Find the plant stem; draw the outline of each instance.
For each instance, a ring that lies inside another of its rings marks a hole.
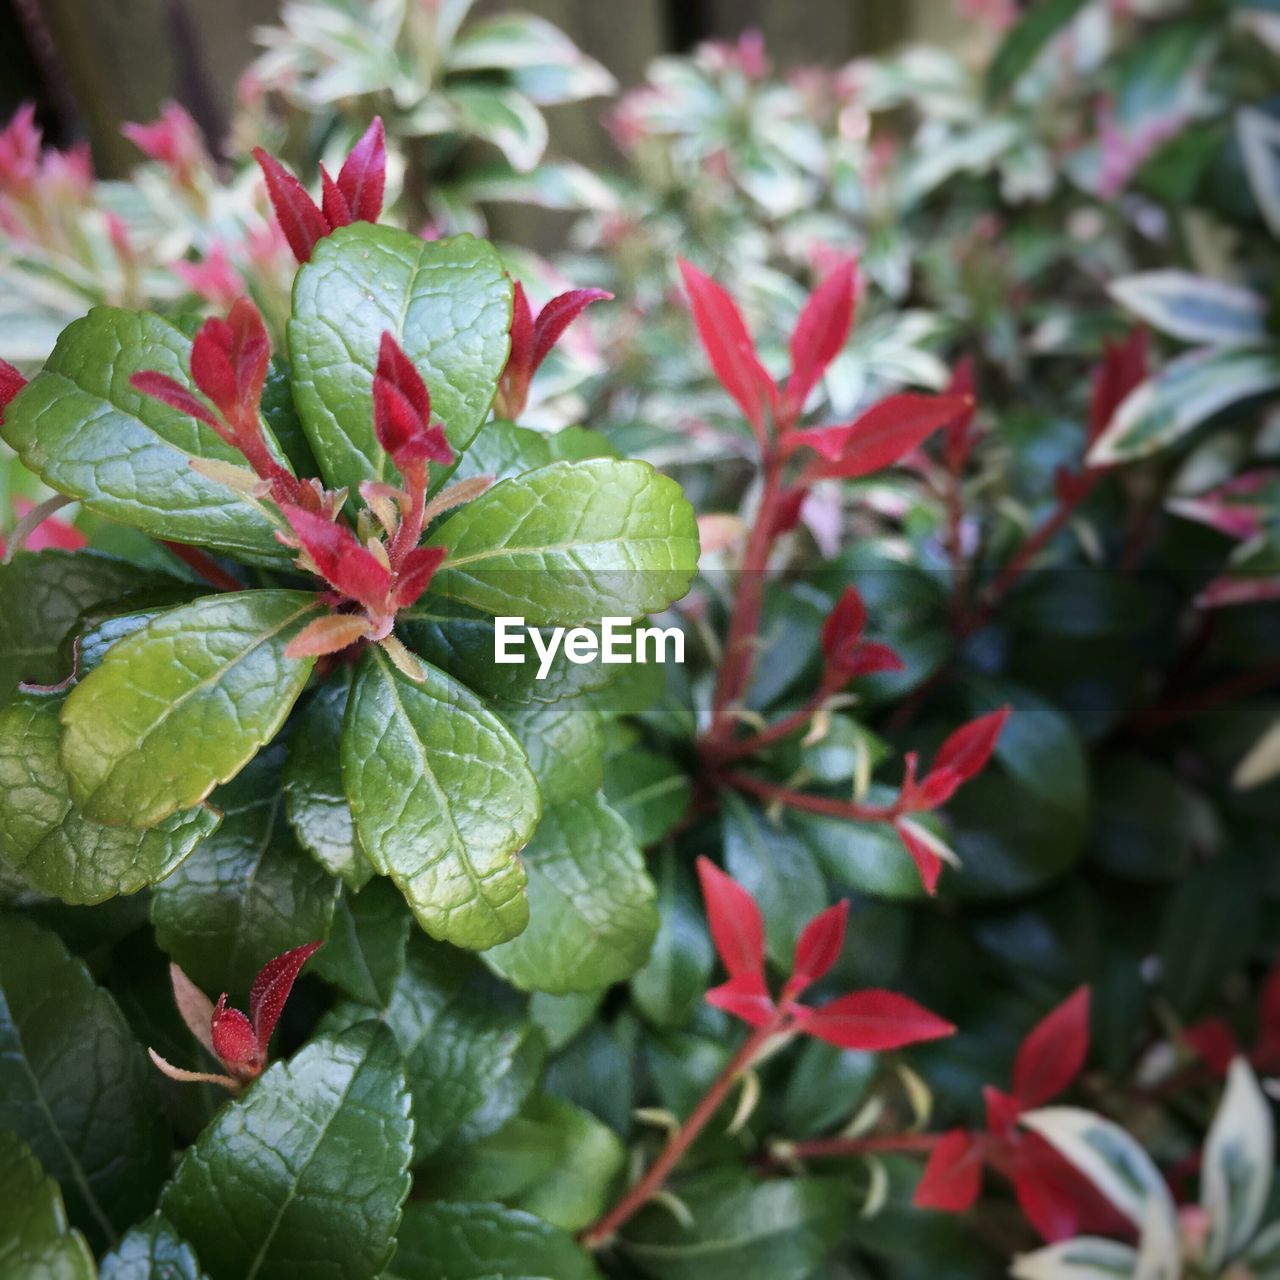
[[[243,584],[226,571],[208,554],[194,547],[184,544],[165,540],[162,545],[206,582],[210,585],[224,591],[244,591]]]
[[[722,782],[737,789],[746,791],[766,800],[794,808],[833,817],[858,821],[892,821],[899,816],[900,811],[897,804],[881,805],[866,805],[851,801],[842,801],[835,798],[811,795],[766,782],[751,775],[734,772],[719,775]]]
[[[941,1135],[926,1134],[873,1136],[864,1138],[828,1138],[778,1144],[777,1153],[792,1159],[836,1158],[882,1153],[931,1153]]]
[[[783,1029],[786,1015],[780,1011],[773,1020],[753,1031],[727,1065],[712,1083],[688,1118],[673,1135],[643,1177],[630,1188],[616,1204],[580,1234],[580,1241],[587,1248],[597,1248],[604,1244],[661,1189],[670,1175],[727,1097],[737,1080],[750,1066],[770,1038]]]
[[[58,494],[39,503],[18,520],[12,532],[4,558],[6,564],[18,552],[22,549],[28,539],[41,523],[75,500],[64,495]]]
[[[810,720],[831,691],[825,687],[821,687],[802,707],[745,739],[733,740],[710,748],[710,753],[718,763],[733,761],[753,753],[784,738],[804,725]]]

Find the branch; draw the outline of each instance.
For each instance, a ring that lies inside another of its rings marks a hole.
[[[721,775],[720,780],[727,785],[752,794],[771,802],[805,811],[842,819],[871,822],[880,821],[891,822],[901,814],[898,805],[866,805],[851,801],[842,801],[834,798],[810,795],[766,782],[751,775],[731,771]]]

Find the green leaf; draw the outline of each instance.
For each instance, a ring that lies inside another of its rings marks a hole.
[[[166,1168],[169,1145],[155,1075],[110,995],[96,986],[84,965],[69,954],[60,939],[23,918],[11,916],[0,921],[0,1129],[10,1129],[27,1143],[48,1174],[60,1182],[71,1219],[96,1244],[115,1241],[118,1232],[149,1211]]]
[[[530,624],[580,624],[611,616],[635,617],[664,608],[686,592],[698,564],[698,537],[693,511],[676,483],[642,462],[592,459],[578,462],[559,462],[499,483],[452,516],[430,536],[429,544],[448,548],[448,556],[432,582],[432,590],[495,615],[521,616]]]
[[[559,460],[583,460],[600,457],[617,457],[617,452],[605,436],[581,427],[569,427],[550,435],[503,420],[486,423],[460,460],[451,479],[458,480],[484,475],[500,480],[524,474]]]
[[[1249,186],[1259,209],[1273,236],[1280,237],[1280,120],[1262,111],[1245,107],[1238,112],[1236,120],[1237,134]]]
[[[1112,281],[1107,290],[1114,300],[1162,332],[1186,342],[1225,346],[1261,341],[1265,338],[1267,305],[1265,299],[1247,288],[1175,269],[1141,272]]]
[[[225,991],[236,1001],[245,1000],[254,977],[266,961],[289,949],[328,936],[334,912],[337,884],[296,846],[283,815],[279,781],[281,752],[277,748],[260,756],[233,782],[216,792],[211,802],[225,814],[220,829],[154,892],[150,911],[157,942],[200,988],[214,997]]]
[[[454,449],[465,449],[487,414],[507,357],[512,288],[493,246],[468,236],[429,241],[392,227],[357,223],[323,238],[296,277],[288,336],[295,403],[325,479],[331,487],[347,487],[354,493],[362,480],[395,480],[394,470],[374,435],[371,388],[382,332],[391,332],[426,381],[434,408]]]
[[[0,614],[0,706],[4,705],[21,681],[52,685],[66,679],[72,665],[61,649],[82,613],[98,605],[165,582],[164,577],[115,558],[84,551],[72,553],[48,549],[37,553],[19,553],[8,564],[0,564],[0,598],[5,602]]]
[[[90,511],[164,539],[212,547],[249,563],[280,567],[290,556],[273,535],[280,522],[265,506],[192,470],[192,458],[213,459],[243,465],[243,456],[220,439],[211,428],[130,387],[132,374],[154,369],[189,387],[190,339],[170,321],[150,313],[98,307],[66,328],[41,372],[6,410],[2,436],[51,488],[81,501]]]
[[[192,1248],[176,1232],[170,1223],[159,1213],[127,1233],[116,1250],[103,1259],[99,1273],[99,1280],[207,1280]]]
[[[541,1095],[533,1097],[520,1113],[495,1134],[420,1171],[417,1183],[424,1195],[464,1201],[501,1201],[570,1232],[580,1230],[595,1220],[606,1209],[614,1183],[626,1160],[625,1150],[617,1134],[588,1112],[557,1098]]]
[[[447,97],[462,130],[498,147],[514,170],[523,174],[535,168],[546,149],[548,134],[546,121],[541,112],[525,95],[514,89],[491,84],[471,86],[463,84],[447,88]]]
[[[648,1020],[660,1026],[677,1027],[685,1025],[699,1006],[708,984],[714,957],[703,910],[687,860],[679,858],[671,848],[659,850],[654,865],[657,884],[659,926],[647,963],[632,979],[631,992],[637,1006]]]
[[[789,814],[785,825],[798,833],[812,851],[826,876],[837,885],[848,887],[873,896],[892,899],[913,899],[925,896],[919,876],[895,832],[888,824],[853,822],[810,814]]]
[[[640,847],[646,848],[660,840],[684,815],[692,798],[692,788],[688,778],[670,759],[653,752],[637,748],[612,755],[604,762],[604,793],[610,804],[629,824]]]
[[[1275,1141],[1271,1108],[1245,1058],[1239,1057],[1230,1066],[1227,1085],[1206,1142],[1201,1180],[1201,1201],[1211,1224],[1206,1260],[1211,1268],[1219,1268],[1245,1248],[1261,1225],[1272,1184]]]
[[[532,1277],[544,1277],[548,1280],[600,1280],[590,1256],[566,1233],[528,1213],[494,1204],[415,1203],[407,1206],[398,1235],[393,1270],[401,1280],[528,1280]]]
[[[599,797],[567,801],[546,811],[523,857],[528,877],[529,925],[519,936],[485,953],[485,962],[519,988],[559,994],[597,990],[630,977],[646,960],[658,926],[655,889],[627,823]]]
[[[285,658],[283,649],[319,609],[318,597],[302,591],[264,590],[210,596],[161,615],[109,650],[98,667],[74,689],[63,708],[62,760],[70,779],[72,799],[94,821],[145,827],[201,802],[217,784],[233,777],[279,729],[309,676],[314,660]]]
[[[755,1184],[737,1177],[707,1177],[679,1193],[693,1221],[678,1221],[664,1206],[644,1210],[623,1232],[623,1248],[644,1273],[664,1280],[809,1280],[841,1236],[852,1209],[850,1192],[836,1179],[787,1179]]]
[[[23,694],[0,714],[0,859],[37,891],[70,904],[93,904],[121,894],[130,894],[166,878],[219,823],[219,815],[207,805],[176,813],[149,830],[104,826],[84,818],[71,801],[67,777],[59,761],[59,713],[63,700],[60,696]]]
[[[523,1003],[472,956],[445,945],[433,943],[419,934],[410,941],[406,965],[396,980],[389,1003],[380,1016],[393,1033],[406,1062],[413,1111],[415,1157],[420,1159],[449,1142],[455,1146],[495,1131],[517,1111],[534,1084],[529,1066],[541,1066],[541,1039],[529,1022]],[[353,1005],[340,1007],[333,1016],[338,1025],[349,1025],[377,1012]]]
[[[603,780],[604,739],[600,719],[590,702],[583,698],[566,698],[553,703],[531,702],[524,705],[496,704],[495,709],[525,751],[545,806],[552,806],[582,797],[598,790]]]
[[[284,777],[287,816],[299,842],[329,874],[340,877],[349,888],[359,890],[374,873],[357,840],[342,776],[341,745],[344,720],[351,684],[349,673],[331,676],[304,707],[290,738]]]
[[[528,920],[524,872],[517,855],[533,833],[540,811],[537,787],[523,750],[504,725],[468,690],[437,669],[428,667],[425,681],[418,685],[400,674],[378,650],[370,649],[358,669],[348,711],[343,746],[345,785],[360,842],[377,873],[390,876],[404,894],[420,924],[431,935],[471,949],[491,946],[519,934]]]
[[[212,1280],[311,1280],[321,1276],[357,1280],[378,1275],[389,1259],[410,1181],[408,1170],[412,1131],[404,1069],[389,1033],[367,1023],[337,1036],[318,1036],[287,1062],[275,1063],[240,1099],[227,1104],[183,1157],[161,1200],[161,1209],[196,1250]]]
[[[727,794],[723,814],[724,868],[758,900],[764,917],[767,951],[774,963],[789,969],[797,938],[807,921],[829,904],[825,880],[809,847],[794,834],[773,824],[734,794]]]
[[[413,922],[403,897],[389,881],[376,879],[357,894],[348,891],[339,899],[327,942],[311,962],[310,968],[357,1001],[376,1008],[385,1007],[394,991],[395,981],[405,966],[406,949]]]
[[[1168,448],[1214,415],[1237,403],[1280,387],[1280,353],[1270,350],[1231,347],[1191,351],[1175,359],[1132,392],[1118,408],[1106,429],[1090,449],[1087,462],[1094,467],[1113,465],[1146,457]]]
[[[27,1146],[12,1133],[0,1131],[0,1274],[33,1280],[92,1280],[95,1274],[94,1258],[81,1234],[68,1227],[62,1196],[56,1183],[46,1177],[40,1163]]]
[[[989,97],[999,97],[1011,89],[1032,66],[1051,40],[1070,23],[1084,7],[1085,0],[1039,0],[1008,32],[991,62],[987,72],[986,89]]]

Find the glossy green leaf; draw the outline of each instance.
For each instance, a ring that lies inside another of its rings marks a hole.
[[[359,840],[376,872],[394,879],[426,932],[463,947],[484,948],[517,935],[528,921],[524,871],[517,855],[531,836],[540,811],[537,787],[522,748],[502,723],[471,692],[433,667],[420,685],[405,678],[379,651],[369,650],[356,675],[342,744],[345,784]]]
[[[684,815],[692,798],[692,788],[688,777],[668,758],[641,748],[635,748],[611,756],[604,762],[604,793],[610,804],[628,823],[641,847],[646,848],[660,840]]]
[[[189,387],[190,340],[173,322],[150,313],[99,306],[64,330],[45,367],[6,410],[3,436],[30,469],[54,489],[82,501],[93,512],[164,539],[209,546],[250,563],[281,566],[290,556],[273,535],[281,520],[266,507],[190,468],[193,457],[243,464],[243,457],[220,439],[211,428],[132,388],[132,374],[154,369]]]
[[[473,86],[463,85],[448,90],[448,100],[462,130],[498,147],[516,172],[528,172],[537,165],[546,148],[548,136],[546,120],[536,106],[519,91],[489,84]]]
[[[782,1179],[753,1185],[735,1173],[729,1177],[709,1176],[681,1192],[681,1198],[690,1212],[691,1221],[682,1221],[661,1207],[647,1209],[622,1231],[625,1251],[643,1273],[659,1280],[809,1280],[839,1239],[853,1208],[848,1188],[836,1179]]]
[[[92,1280],[95,1274],[93,1256],[80,1233],[68,1227],[62,1196],[55,1181],[46,1177],[40,1163],[26,1144],[10,1132],[0,1131],[0,1273],[18,1280]]]
[[[1232,347],[1191,351],[1171,361],[1124,400],[1088,454],[1091,466],[1109,466],[1149,456],[1173,445],[1217,413],[1247,399],[1280,388],[1280,355],[1273,350]]]
[[[163,614],[109,650],[98,667],[75,688],[63,708],[62,760],[70,780],[72,799],[92,820],[142,827],[156,824],[175,811],[199,804],[217,784],[233,777],[282,724],[307,679],[315,660],[285,658],[284,647],[320,609],[316,595],[298,591],[262,590],[211,596]]]
[[[885,823],[858,823],[815,815],[797,813],[787,817],[786,827],[796,832],[809,845],[825,875],[837,886],[845,886],[873,896],[894,899],[912,899],[925,896],[919,876],[895,832]]]
[[[379,1275],[393,1251],[393,1240],[410,1183],[408,1172],[412,1130],[404,1069],[391,1036],[382,1028],[367,1023],[336,1036],[317,1036],[289,1061],[276,1063],[238,1100],[228,1103],[185,1154],[161,1199],[161,1210],[194,1248],[212,1280],[309,1280],[320,1277],[359,1280]]]
[[[525,750],[545,806],[552,806],[589,795],[599,789],[603,780],[604,739],[599,716],[589,701],[583,698],[566,698],[553,703],[531,702],[524,705],[495,704],[494,709]]]
[[[632,997],[646,1018],[660,1026],[685,1026],[709,985],[714,956],[700,896],[688,863],[668,847],[657,852],[653,865],[657,885],[659,926],[646,964],[631,980]]]
[[[559,460],[583,460],[599,457],[617,457],[617,452],[605,436],[582,427],[571,427],[549,434],[502,420],[486,423],[461,458],[452,478],[456,480],[484,475],[492,476],[495,481],[517,476]]]
[[[284,817],[280,782],[280,751],[276,749],[259,756],[238,778],[215,793],[211,802],[225,814],[219,831],[153,892],[151,916],[159,946],[213,999],[226,990],[234,1003],[246,1001],[254,975],[270,958],[292,948],[329,935],[338,885],[296,846]]]
[[[342,777],[341,741],[351,682],[347,673],[335,673],[306,703],[290,738],[284,776],[287,815],[298,841],[326,871],[341,878],[348,887],[358,890],[375,874],[358,843]]]
[[[402,1280],[581,1280],[599,1280],[599,1273],[587,1253],[575,1244],[571,1236],[528,1213],[494,1204],[415,1203],[405,1209],[392,1270]]]
[[[169,1222],[159,1213],[128,1232],[115,1250],[103,1259],[99,1271],[99,1280],[207,1280],[193,1249],[177,1233]]]
[[[394,1034],[405,1060],[413,1104],[415,1156],[422,1158],[448,1142],[457,1146],[496,1130],[517,1111],[534,1084],[532,1068],[541,1064],[541,1039],[529,1022],[522,1000],[489,974],[474,956],[416,935],[410,941],[406,966],[395,981],[390,1000],[382,1012],[356,1005],[342,1006],[333,1014],[337,1024],[345,1026],[377,1014]]]
[[[71,673],[71,663],[63,644],[82,614],[96,606],[163,583],[163,575],[140,569],[128,562],[86,551],[71,553],[49,549],[37,553],[19,553],[8,563],[0,565],[0,599],[5,603],[0,612],[0,706],[4,705],[21,681],[43,684],[60,683]]]
[[[420,1172],[418,1180],[424,1195],[464,1201],[499,1201],[534,1214],[553,1225],[572,1232],[586,1227],[605,1210],[626,1158],[625,1149],[614,1131],[583,1109],[554,1097],[536,1096],[498,1132]]]
[[[556,993],[593,991],[630,977],[646,960],[658,926],[655,889],[628,824],[599,797],[569,801],[546,810],[523,857],[528,877],[529,925],[519,936],[485,953],[485,961],[518,988]]]
[[[433,591],[495,615],[518,616],[535,625],[597,623],[605,616],[633,617],[662,609],[685,594],[698,564],[698,538],[693,512],[677,484],[643,462],[591,459],[578,462],[558,462],[500,483],[450,517],[431,536],[429,544],[447,548],[448,556],[431,584]]]
[[[430,392],[433,408],[455,449],[466,448],[488,412],[508,351],[512,288],[493,247],[469,236],[429,241],[393,227],[356,223],[322,239],[296,278],[288,336],[295,403],[325,479],[333,487],[346,486],[354,493],[362,479],[395,480],[395,472],[374,434],[371,389],[382,332],[391,332],[422,375]]]
[[[407,944],[413,924],[412,916],[402,895],[389,881],[380,878],[374,880],[358,893],[345,892],[338,902],[326,945],[311,959],[310,968],[357,1001],[376,1008],[385,1007],[394,990],[395,982],[405,965]]]
[[[0,1129],[10,1130],[28,1144],[48,1175],[60,1183],[70,1219],[96,1244],[115,1241],[117,1233],[149,1211],[166,1170],[168,1141],[155,1074],[110,995],[95,985],[83,963],[71,956],[57,936],[20,917],[10,916],[0,921]]]
[[[22,694],[0,714],[0,859],[37,891],[70,904],[93,904],[121,894],[130,894],[166,878],[219,823],[219,813],[207,805],[179,812],[147,830],[104,826],[84,818],[73,804],[58,752],[61,730],[59,720],[62,696]]]

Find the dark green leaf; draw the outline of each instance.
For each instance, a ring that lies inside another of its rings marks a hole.
[[[600,719],[591,703],[583,698],[565,698],[555,702],[532,702],[524,704],[496,704],[494,708],[525,751],[545,806],[552,806],[586,796],[598,790],[602,784],[604,743]]]
[[[408,1168],[412,1132],[404,1069],[390,1034],[367,1023],[337,1036],[318,1036],[289,1061],[274,1064],[241,1099],[228,1104],[184,1156],[161,1199],[161,1209],[196,1250],[212,1280],[319,1280],[363,1280],[380,1274],[393,1250],[392,1242],[410,1184]]]
[[[646,965],[632,978],[631,989],[634,1000],[646,1018],[661,1026],[684,1026],[707,988],[714,958],[702,905],[688,863],[671,849],[659,851],[654,864],[658,895],[659,927]]]
[[[688,778],[670,759],[638,747],[610,757],[604,763],[604,793],[610,804],[630,825],[640,846],[644,848],[656,843],[684,816],[692,797],[692,789]]]
[[[396,979],[404,967],[407,942],[413,925],[412,916],[402,896],[391,883],[383,879],[376,879],[357,894],[348,891],[339,899],[327,943],[313,958],[311,968],[357,1001],[373,1007],[383,1008],[391,998]]]
[[[92,1280],[95,1273],[93,1256],[80,1233],[68,1227],[62,1196],[56,1183],[45,1176],[39,1161],[16,1135],[0,1130],[0,1273],[16,1280]]]
[[[217,784],[233,777],[278,730],[306,681],[315,660],[285,658],[284,647],[318,610],[318,597],[306,592],[266,590],[210,596],[164,614],[111,648],[98,666],[75,688],[63,707],[62,758],[76,803],[91,820],[145,827],[201,802]]]
[[[99,1273],[99,1280],[206,1280],[193,1249],[179,1237],[172,1226],[162,1215],[157,1214],[127,1233],[116,1250],[103,1259]]]
[[[95,985],[83,964],[71,956],[56,936],[19,917],[0,920],[0,1129],[12,1130],[30,1146],[48,1174],[61,1184],[70,1218],[94,1243],[113,1242],[121,1230],[150,1210],[165,1171],[168,1145],[155,1075],[110,995]]]
[[[436,937],[473,949],[490,946],[517,935],[528,921],[524,871],[516,855],[532,835],[540,809],[537,787],[523,750],[503,724],[471,692],[432,667],[421,685],[406,679],[378,651],[370,649],[357,672],[346,723],[343,751],[345,785],[360,842],[377,873],[390,876],[402,891],[423,928]]]
[[[658,925],[654,887],[629,827],[599,796],[583,800],[571,800],[547,810],[523,856],[528,878],[529,925],[519,936],[484,953],[486,962],[518,988],[556,993],[597,990],[630,977],[646,960]]]
[[[332,487],[347,487],[354,493],[363,479],[395,480],[395,473],[374,435],[371,387],[382,333],[391,332],[422,375],[430,392],[433,408],[455,449],[466,448],[487,413],[507,358],[512,289],[493,246],[468,236],[430,241],[392,227],[356,223],[322,239],[296,279],[288,331],[294,401],[324,477]]]

